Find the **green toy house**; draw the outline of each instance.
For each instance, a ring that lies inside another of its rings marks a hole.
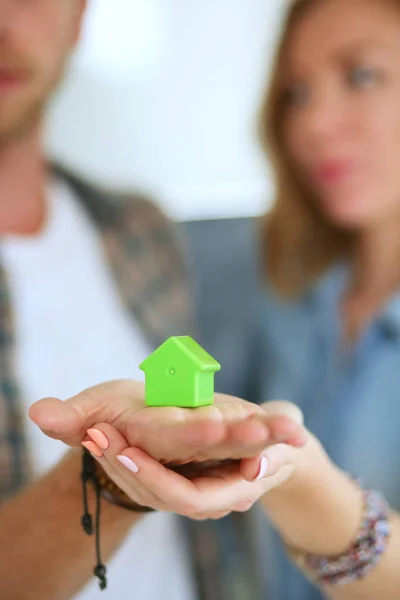
[[[145,385],[146,405],[151,406],[159,406],[198,407],[212,404],[214,397],[214,373],[220,370],[220,365],[194,340],[188,336],[178,336],[169,338],[159,347],[140,365],[140,369],[145,372]]]

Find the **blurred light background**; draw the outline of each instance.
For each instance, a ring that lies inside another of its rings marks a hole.
[[[66,80],[50,110],[46,135],[46,143],[50,154],[78,172],[103,185],[124,191],[139,188],[151,194],[174,219],[191,219],[255,215],[265,210],[271,200],[273,188],[256,139],[256,117],[261,95],[265,86],[284,4],[281,0],[116,0],[89,0],[89,10],[83,37]]]

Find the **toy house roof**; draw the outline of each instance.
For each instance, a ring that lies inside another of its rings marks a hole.
[[[215,372],[220,370],[220,364],[199,345],[194,339],[189,336],[176,336],[168,339],[147,358],[140,366],[141,369],[148,366],[155,360],[162,360],[162,357],[166,352],[179,351],[186,355],[196,366],[199,371],[208,372]]]

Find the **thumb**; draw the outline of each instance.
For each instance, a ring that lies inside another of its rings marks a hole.
[[[286,444],[276,444],[266,449],[260,456],[249,459],[242,459],[240,466],[240,471],[243,478],[250,482],[275,475],[284,470],[285,480],[295,468],[298,458],[298,450]]]
[[[61,441],[71,446],[78,446],[84,438],[88,427],[86,421],[85,411],[79,405],[53,398],[47,398],[39,401],[32,405],[29,410],[29,417],[42,431],[47,436]]]
[[[47,436],[61,441],[71,446],[77,446],[83,441],[87,430],[97,423],[112,423],[128,410],[136,410],[144,406],[144,383],[127,380],[122,380],[103,383],[87,389],[69,399],[64,401],[54,398],[45,398],[32,405],[29,411],[29,416]]]

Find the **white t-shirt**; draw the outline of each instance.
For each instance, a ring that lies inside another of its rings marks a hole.
[[[86,213],[67,185],[55,180],[49,187],[49,214],[44,230],[35,237],[7,237],[0,242],[0,259],[8,275],[15,314],[17,351],[16,366],[26,411],[34,401],[47,396],[54,396],[65,399],[85,388],[107,380],[123,378],[142,379],[143,374],[137,367],[149,353],[146,341],[125,310],[102,256],[101,240]],[[178,530],[176,517],[166,513],[157,513],[145,517],[141,523],[131,531],[126,541],[108,565],[109,585],[106,591],[100,592],[95,579],[77,596],[75,600],[192,600],[194,595],[183,541]],[[45,436],[27,419],[27,430],[29,446],[38,475],[43,473],[57,463],[67,449],[64,445]],[[81,517],[77,513],[77,527]]]

